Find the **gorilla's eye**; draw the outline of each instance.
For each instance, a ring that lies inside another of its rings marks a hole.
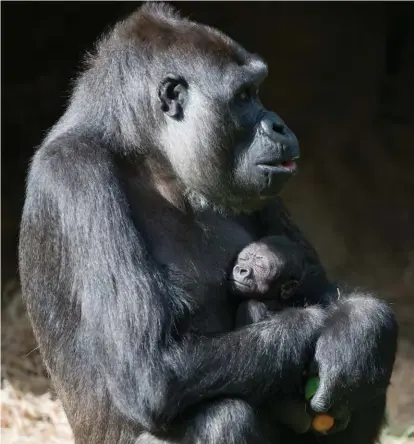
[[[253,97],[257,95],[258,91],[256,86],[254,85],[245,85],[236,93],[236,97],[235,98],[237,102],[241,104],[246,103],[252,99]]]
[[[244,88],[243,90],[239,92],[238,97],[237,97],[239,101],[248,101],[250,98],[250,90],[248,88]]]
[[[266,269],[267,264],[266,264],[265,260],[261,257],[256,257],[255,264],[257,268],[262,269]]]

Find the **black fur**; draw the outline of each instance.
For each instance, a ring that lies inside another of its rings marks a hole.
[[[317,346],[315,358],[322,376],[322,388],[314,401],[319,409],[327,409],[337,398],[357,409],[387,387],[393,363],[396,337],[395,319],[386,305],[368,296],[354,295],[339,302],[347,307],[334,327],[337,303],[325,301],[326,306],[285,310],[273,319],[234,331],[235,308],[227,294],[225,271],[236,253],[246,244],[268,234],[286,235],[303,247],[310,267],[322,271],[316,254],[289,219],[277,194],[295,170],[288,162],[299,155],[296,138],[277,116],[264,109],[254,92],[267,73],[266,64],[217,31],[180,18],[169,6],[150,3],[118,25],[102,40],[76,83],[68,109],[37,151],[30,169],[20,237],[20,269],[23,292],[41,352],[72,426],[77,443],[314,443],[313,434],[296,435],[291,429],[266,420],[265,402],[283,395],[300,393],[302,373]],[[325,438],[329,442],[372,443],[379,429],[384,403],[379,397],[377,414],[368,405],[363,417],[366,436],[359,438],[358,415],[345,432]]]

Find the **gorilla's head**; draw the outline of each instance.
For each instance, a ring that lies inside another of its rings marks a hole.
[[[281,236],[270,236],[248,245],[239,252],[230,275],[230,279],[233,291],[240,296],[250,298],[254,297],[267,298],[278,298],[280,302],[290,298],[299,287],[306,271],[306,264],[305,257],[302,250],[293,242],[288,239]]]
[[[267,64],[256,55],[250,53],[228,37],[214,29],[182,18],[168,5],[153,2],[145,5],[115,28],[100,44],[96,55],[91,61],[83,80],[83,94],[89,94],[89,111],[83,110],[86,118],[98,114],[106,138],[114,138],[125,153],[139,153],[158,162],[176,178],[183,192],[197,201],[228,208],[248,211],[278,194],[287,180],[295,173],[299,152],[297,139],[278,115],[264,108],[259,98],[260,85],[267,75]]]

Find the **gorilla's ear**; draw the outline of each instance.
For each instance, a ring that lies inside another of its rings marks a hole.
[[[183,118],[184,105],[188,94],[188,85],[184,78],[173,74],[168,74],[162,81],[159,86],[158,93],[158,97],[161,103],[161,110],[167,115],[178,120]]]

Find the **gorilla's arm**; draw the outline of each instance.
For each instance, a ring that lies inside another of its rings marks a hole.
[[[261,301],[250,299],[251,300],[242,301],[239,305],[236,314],[236,320],[235,324],[237,328],[248,325],[257,323],[262,321],[268,318],[271,313],[265,303]]]
[[[371,294],[341,287],[338,293],[335,285],[331,284],[315,250],[293,222],[280,197],[260,215],[264,232],[260,235],[284,235],[301,245],[306,253],[308,270],[311,274],[309,285],[310,298],[312,303],[324,305],[327,315],[327,320],[316,345],[314,366],[319,374],[321,381],[319,389],[312,400],[311,405],[314,410],[320,412],[338,412],[339,418],[343,412],[343,405],[351,407],[352,419],[345,432],[322,438],[334,443],[341,443],[352,438],[353,443],[371,442],[368,436],[377,434],[381,426],[385,407],[384,394],[388,386],[395,358],[398,331],[398,327],[393,313],[387,305]],[[375,409],[369,407],[374,397],[378,403]],[[352,413],[353,408],[363,408],[363,414],[357,410]],[[360,432],[361,427],[367,432],[365,438]]]
[[[74,414],[92,415],[107,403],[115,405],[121,417],[150,430],[155,430],[189,406],[216,395],[235,395],[253,403],[281,388],[297,386],[310,349],[324,320],[322,309],[290,309],[271,320],[214,338],[174,335],[175,327],[187,316],[184,298],[171,287],[153,262],[138,231],[133,224],[110,152],[87,141],[80,142],[66,136],[39,150],[33,161],[28,181],[27,196],[22,219],[20,246],[20,269],[25,297],[44,359],[62,396],[68,392],[82,407],[73,404]],[[291,329],[299,323],[301,329]]]
[[[317,341],[315,353],[315,362],[322,384],[310,403],[315,411],[340,410],[345,403],[351,408],[362,407],[376,397],[384,395],[389,383],[395,358],[398,328],[393,314],[387,304],[379,300],[372,295],[358,290],[346,290],[342,288],[341,293],[344,297],[331,304],[327,311],[328,315],[326,323],[321,335]]]

